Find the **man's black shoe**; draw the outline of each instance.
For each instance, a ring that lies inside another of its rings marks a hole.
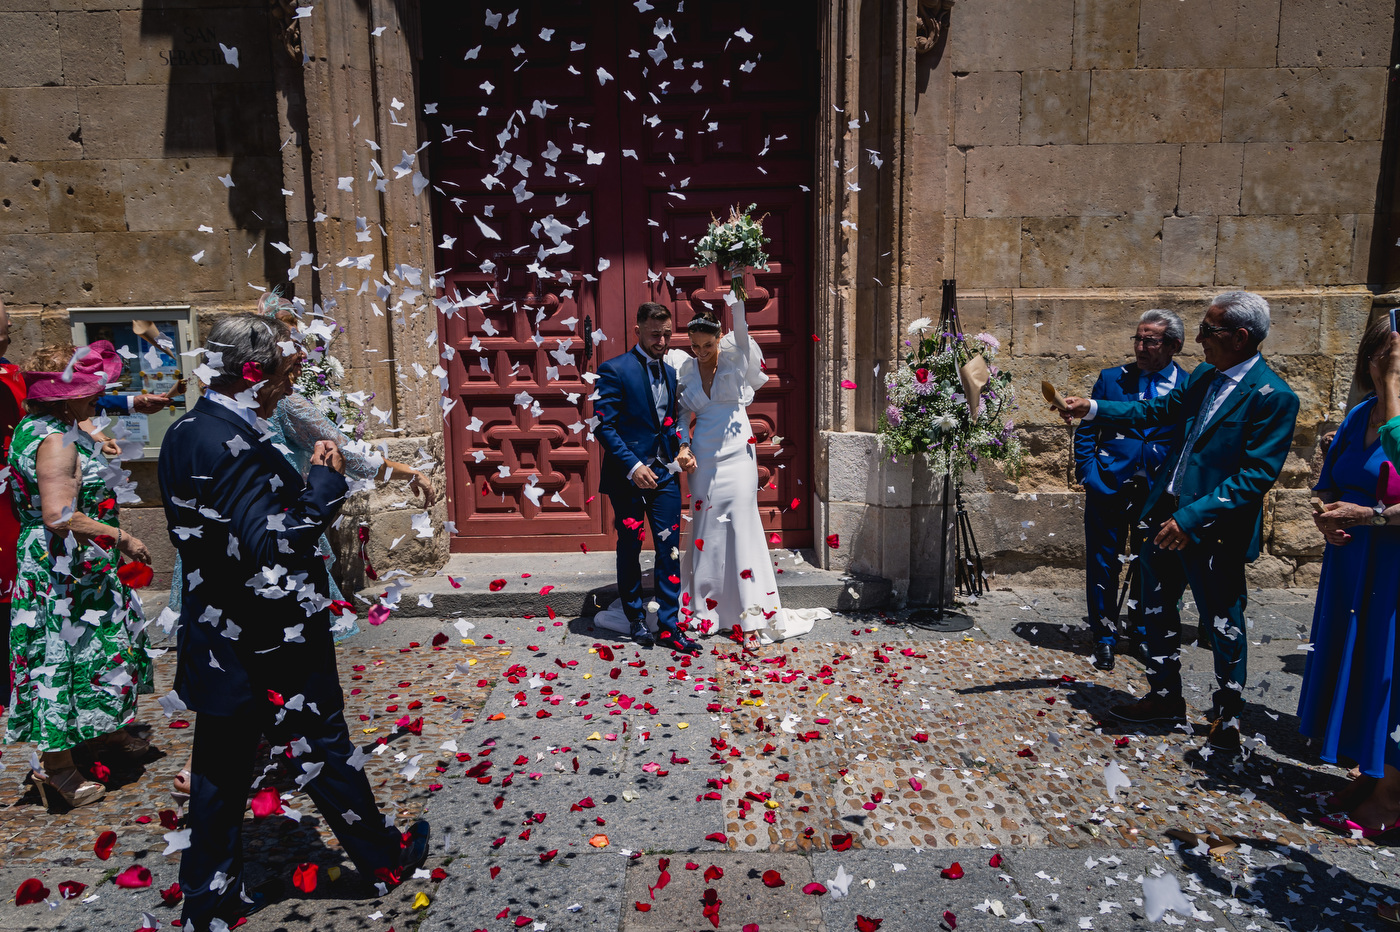
[[[1098,669],[1106,672],[1114,670],[1115,665],[1115,659],[1112,645],[1105,643],[1099,643],[1094,652],[1093,665]]]
[[[632,623],[630,635],[635,642],[643,646],[650,646],[654,643],[654,639],[644,621],[640,621]]]
[[[690,654],[699,654],[702,650],[701,646],[695,641],[684,636],[683,634],[675,633],[668,640],[669,646],[674,650]]]
[[[399,874],[400,882],[405,882],[412,878],[413,873],[423,865],[428,854],[430,837],[430,824],[422,819],[413,822],[405,834],[409,837],[401,852]]]

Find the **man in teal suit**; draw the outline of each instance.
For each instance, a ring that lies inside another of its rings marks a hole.
[[[1257,352],[1270,327],[1269,304],[1256,293],[1230,291],[1214,298],[1195,338],[1202,347],[1205,363],[1167,394],[1150,401],[1098,401],[1069,397],[1064,415],[1132,427],[1179,424],[1182,431],[1141,512],[1156,533],[1143,553],[1144,614],[1147,625],[1149,694],[1135,703],[1114,708],[1113,715],[1130,722],[1178,722],[1186,718],[1180,671],[1180,622],[1178,602],[1189,584],[1200,614],[1199,641],[1213,650],[1217,685],[1210,714],[1209,743],[1220,751],[1237,751],[1240,745],[1238,718],[1243,709],[1247,642],[1243,616],[1247,601],[1244,566],[1258,557],[1261,547],[1263,499],[1279,476],[1290,447],[1299,406],[1297,396]]]

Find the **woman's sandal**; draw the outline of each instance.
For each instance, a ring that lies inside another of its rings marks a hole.
[[[189,801],[191,789],[191,772],[187,769],[182,769],[176,775],[173,782],[172,798],[179,804],[183,805]]]

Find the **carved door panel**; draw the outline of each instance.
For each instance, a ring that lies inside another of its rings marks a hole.
[[[590,435],[592,385],[584,377],[632,343],[632,312],[644,300],[672,305],[682,346],[692,300],[720,300],[727,287],[709,270],[691,270],[688,240],[702,232],[711,215],[756,201],[769,218],[773,268],[750,279],[750,327],[763,349],[770,379],[750,411],[759,446],[763,519],[787,547],[811,544],[809,210],[817,81],[815,19],[780,9],[736,3],[684,14],[639,13],[632,2],[569,0],[520,6],[514,26],[504,19],[492,30],[477,3],[426,2],[425,100],[437,100],[436,121],[454,126],[453,139],[430,150],[437,234],[456,241],[437,253],[450,296],[488,295],[441,319],[441,339],[456,354],[448,366],[449,394],[456,402],[446,420],[454,552],[541,551],[612,547],[611,510],[597,490],[601,451]],[[573,250],[540,257],[539,242],[551,228]],[[582,345],[590,327],[606,336],[586,362]],[[568,270],[568,280],[540,280],[539,267]],[[741,24],[753,35],[747,43],[733,33]],[[659,36],[673,20],[676,38]]]
[[[799,190],[757,190],[745,191],[769,213],[765,223],[770,259],[768,272],[752,272],[745,277],[745,306],[751,337],[762,347],[767,381],[747,411],[758,445],[759,505],[765,529],[777,533],[783,547],[809,546],[812,541],[810,454],[812,427],[809,361],[810,328],[806,327],[809,270],[805,261],[808,241],[806,199]],[[731,284],[713,268],[691,268],[693,253],[690,243],[703,234],[712,214],[726,212],[733,198],[733,191],[693,192],[685,203],[673,203],[661,192],[653,193],[650,216],[662,222],[653,232],[648,253],[652,269],[662,274],[652,299],[671,306],[680,335],[672,345],[685,346],[684,325],[702,305],[720,312],[726,330],[732,328],[733,315],[725,300]]]
[[[730,288],[714,269],[692,269],[694,240],[703,234],[712,216],[724,218],[731,205],[764,213],[771,270],[747,275],[747,307],[751,335],[763,348],[768,381],[747,411],[759,444],[759,503],[765,527],[787,548],[812,545],[811,443],[814,420],[811,403],[810,190],[814,175],[815,92],[818,85],[816,17],[796,15],[780,5],[745,5],[728,14],[687,17],[681,43],[664,45],[665,58],[655,51],[655,14],[625,17],[619,47],[653,48],[647,55],[620,60],[624,84],[647,92],[620,102],[625,148],[635,149],[637,169],[623,185],[626,276],[629,305],[651,299],[672,307],[678,346],[686,346],[684,329],[698,301],[721,310],[726,329],[733,323],[723,296]],[[751,37],[747,42],[734,34],[741,24]]]
[[[592,347],[594,330],[619,343],[624,337],[616,91],[592,79],[564,83],[557,78],[571,65],[591,76],[598,67],[614,68],[613,36],[598,30],[587,3],[568,3],[521,10],[513,35],[537,36],[541,29],[556,29],[555,41],[530,43],[529,61],[522,66],[511,40],[484,26],[476,4],[459,4],[460,21],[432,26],[458,30],[458,49],[442,70],[440,114],[459,134],[436,151],[433,176],[446,195],[436,203],[438,233],[455,239],[448,259],[439,252],[449,297],[486,296],[441,318],[440,337],[456,354],[448,366],[450,394],[457,402],[446,418],[450,510],[456,525],[451,548],[458,552],[541,551],[612,546],[611,516],[597,490],[602,451],[591,437],[592,386],[586,377],[600,361]],[[569,36],[586,38],[586,48],[571,52]],[[590,164],[590,153],[608,153],[600,164]]]

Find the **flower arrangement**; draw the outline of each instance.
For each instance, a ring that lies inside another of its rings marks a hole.
[[[340,360],[329,352],[330,337],[323,328],[315,328],[315,339],[306,340],[303,347],[307,355],[295,384],[295,390],[316,404],[331,421],[352,439],[358,439],[363,435],[365,417],[363,407],[352,403],[339,387],[345,375],[345,369]]]
[[[771,240],[763,236],[762,222],[767,215],[754,219],[751,215],[757,204],[750,204],[746,211],[741,212],[735,207],[731,207],[728,219],[722,222],[713,217],[707,231],[696,243],[696,266],[716,265],[730,273],[732,290],[739,301],[745,299],[742,283],[742,269],[751,268],[768,271],[768,256],[762,247]]]
[[[1010,375],[992,364],[1001,346],[995,337],[984,332],[969,338],[960,333],[933,332],[932,321],[922,317],[908,327],[912,352],[886,379],[887,407],[881,418],[879,433],[882,445],[894,455],[924,454],[935,476],[951,474],[956,481],[967,468],[974,471],[983,460],[997,462],[1012,476],[1018,471],[1024,450],[1009,414],[1017,409]],[[986,364],[988,376],[972,411],[969,405],[962,373],[969,362],[977,369]]]

